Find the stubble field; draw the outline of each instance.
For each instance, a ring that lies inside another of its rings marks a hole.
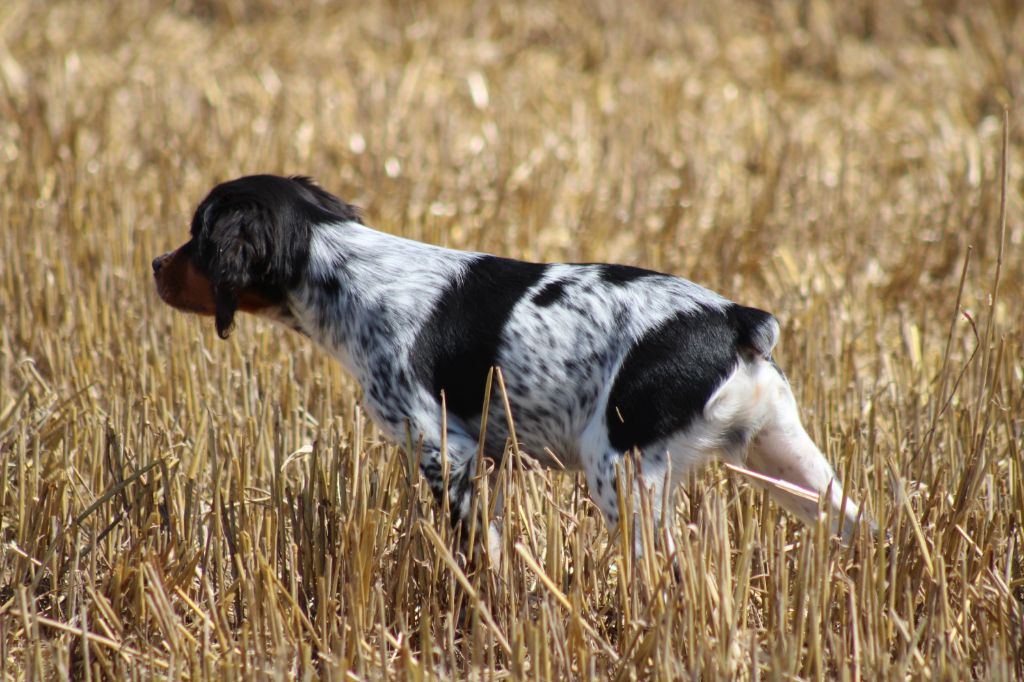
[[[1024,209],[1024,7],[1013,1],[594,2],[315,4],[271,1],[6,2],[0,8],[0,678],[23,678],[624,679],[1009,679],[1024,676],[1024,267]],[[214,182],[251,172],[304,173],[363,209],[374,227],[425,241],[531,260],[623,262],[682,275],[779,316],[784,332],[776,358],[792,380],[808,430],[890,537],[841,546],[821,528],[804,529],[734,473],[716,466],[693,478],[676,499],[677,578],[666,555],[651,550],[636,562],[608,532],[576,476],[510,469],[500,482],[507,494],[502,557],[492,566],[464,557],[405,452],[382,440],[358,408],[359,389],[329,358],[293,333],[244,317],[228,342],[218,340],[211,322],[170,311],[152,290],[149,261],[185,240],[192,209]]]

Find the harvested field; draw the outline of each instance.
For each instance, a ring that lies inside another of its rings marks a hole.
[[[317,3],[265,0],[100,2],[4,0],[0,16],[0,678],[605,679],[1020,679],[1024,666],[1024,7],[1015,0],[625,2]],[[735,473],[717,465],[693,478],[676,499],[679,579],[665,554],[651,550],[636,562],[608,532],[576,476],[511,469],[500,479],[507,496],[502,558],[491,568],[463,556],[406,452],[383,440],[359,410],[357,387],[332,360],[297,335],[244,316],[228,342],[218,340],[212,322],[172,312],[153,291],[149,260],[184,241],[193,208],[215,182],[253,172],[304,173],[364,210],[369,225],[433,243],[534,260],[625,262],[685,276],[780,317],[784,333],[776,357],[794,385],[805,423],[848,487],[891,534],[885,543],[862,534],[850,548],[786,515]]]

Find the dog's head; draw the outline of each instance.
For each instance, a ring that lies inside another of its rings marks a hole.
[[[236,311],[257,312],[282,304],[290,287],[295,286],[305,271],[313,225],[327,222],[360,221],[358,211],[319,187],[310,178],[255,175],[217,185],[200,204],[192,220],[190,240],[176,250],[156,257],[152,264],[158,293],[165,302],[181,310],[215,316],[216,329],[221,338],[228,337]]]

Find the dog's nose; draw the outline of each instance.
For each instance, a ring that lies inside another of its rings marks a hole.
[[[154,258],[152,262],[152,267],[154,274],[158,274],[163,265],[164,261],[164,256],[159,256]]]

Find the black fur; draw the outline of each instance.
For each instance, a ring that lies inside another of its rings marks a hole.
[[[737,342],[740,347],[752,351],[767,360],[771,360],[771,355],[775,340],[774,333],[776,328],[772,323],[774,318],[771,314],[765,311],[733,303],[728,309],[726,313],[733,327],[737,332]]]
[[[505,326],[514,305],[541,279],[548,266],[483,255],[471,265],[460,280],[452,283],[439,299],[430,317],[417,336],[411,364],[417,369],[420,381],[437,397],[444,390],[447,411],[469,421],[481,414],[487,375],[494,363]]]
[[[685,429],[700,415],[712,394],[737,365],[739,350],[744,347],[755,348],[751,339],[757,337],[757,327],[772,320],[769,314],[734,304],[725,310],[703,307],[696,311],[680,313],[648,333],[631,348],[619,371],[611,392],[606,414],[610,443],[620,451],[649,445]]]
[[[565,281],[557,280],[547,284],[538,292],[533,297],[533,302],[537,305],[543,307],[548,307],[564,297],[565,293]]]
[[[600,272],[602,280],[611,284],[624,285],[639,279],[652,276],[660,276],[661,273],[641,268],[631,266],[615,264],[600,264]]]

